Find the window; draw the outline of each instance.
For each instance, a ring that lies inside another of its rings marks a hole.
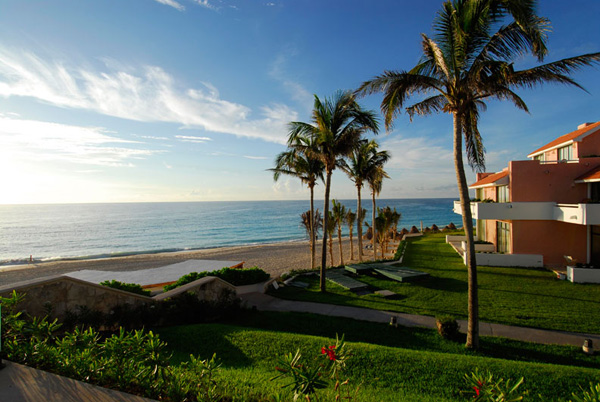
[[[504,253],[510,253],[510,223],[497,221],[497,251]]]
[[[545,154],[543,153],[534,157],[534,160],[539,160],[537,161],[544,162],[545,160]]]
[[[559,148],[558,151],[558,159],[559,161],[566,160],[571,160],[573,159],[572,150],[572,144],[569,145],[564,147]]]
[[[510,202],[509,191],[508,186],[498,186],[497,189],[497,202],[502,203]]]

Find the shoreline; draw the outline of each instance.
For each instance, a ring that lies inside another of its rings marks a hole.
[[[41,262],[18,265],[8,265],[0,268],[0,286],[50,276],[87,269],[109,271],[133,271],[160,267],[192,259],[244,261],[244,267],[250,267],[257,266],[275,277],[292,270],[310,268],[310,253],[308,240],[250,245],[233,246],[205,249],[130,255],[92,259],[77,259]],[[349,237],[343,238],[344,262],[357,262],[358,240],[353,238],[355,260],[350,260],[350,244]],[[333,252],[335,265],[339,265],[339,246],[335,237]],[[318,241],[316,251],[317,265],[320,265],[321,242]],[[366,259],[372,258],[367,254]]]

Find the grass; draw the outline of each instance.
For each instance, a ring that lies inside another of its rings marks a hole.
[[[327,303],[433,316],[450,315],[460,318],[467,318],[467,272],[462,260],[446,242],[443,233],[409,239],[402,266],[429,273],[430,277],[407,283],[399,283],[377,275],[363,275],[357,278],[375,289],[389,289],[398,295],[391,299],[372,294],[359,296],[328,281],[326,294],[318,291],[318,277],[303,276],[302,280],[310,284],[306,289],[286,287],[274,292],[274,296],[289,299]],[[600,333],[600,285],[578,284],[557,280],[552,272],[538,268],[496,267],[479,266],[478,271],[480,317],[482,321],[529,327],[587,333]]]
[[[476,369],[488,370],[500,377],[517,379],[522,376],[526,379],[523,388],[529,390],[533,400],[568,400],[572,392],[588,386],[589,382],[597,382],[600,375],[600,369],[509,360],[449,351],[453,346],[434,346],[437,350],[415,350],[348,340],[358,336],[359,328],[351,330],[351,319],[346,324],[338,322],[343,330],[350,330],[346,335],[348,345],[354,353],[349,363],[347,373],[352,389],[362,383],[356,401],[448,401],[467,400],[472,398],[461,393],[467,390],[462,376]],[[221,372],[218,381],[245,394],[243,400],[266,400],[278,393],[285,382],[268,380],[277,374],[274,369],[278,356],[300,349],[305,357],[311,358],[319,354],[321,347],[332,344],[332,338],[289,333],[271,330],[221,324],[202,324],[158,329],[161,339],[167,342],[173,354],[173,361],[185,361],[190,353],[206,358],[216,352],[222,363]],[[305,327],[322,328],[323,321],[314,316],[294,316],[282,320],[278,325],[285,326],[292,320],[300,321]],[[364,336],[378,332],[377,324],[362,324],[369,328]],[[378,340],[382,343],[393,343],[391,334],[385,334]],[[266,315],[262,322],[273,321],[273,317]],[[404,341],[409,342],[406,336],[402,335]]]

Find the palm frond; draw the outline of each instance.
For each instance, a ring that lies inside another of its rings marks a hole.
[[[442,95],[435,95],[424,99],[424,100],[406,108],[406,110],[410,117],[411,121],[415,115],[426,115],[442,111],[447,104],[447,99]]]
[[[532,88],[543,83],[548,82],[573,85],[583,90],[586,90],[573,79],[567,75],[585,66],[600,65],[600,53],[590,53],[584,55],[568,58],[523,70],[515,72],[509,79],[510,84],[519,87],[523,87]]]

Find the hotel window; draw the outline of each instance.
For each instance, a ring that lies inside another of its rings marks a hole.
[[[508,186],[498,186],[497,189],[497,202],[502,203],[510,202],[509,195],[509,191]]]
[[[566,160],[568,161],[573,159],[572,154],[572,144],[567,146],[559,148],[558,151],[558,159],[559,161]]]
[[[497,224],[497,251],[503,253],[510,253],[510,224],[506,222],[502,222],[498,221]]]

